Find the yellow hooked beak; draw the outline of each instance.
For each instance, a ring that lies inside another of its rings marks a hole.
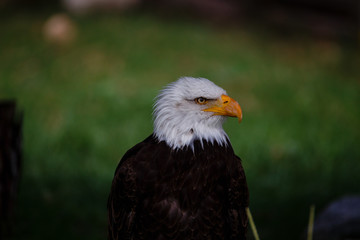
[[[222,95],[220,99],[216,101],[214,105],[210,107],[203,110],[204,111],[209,112],[213,112],[215,116],[216,115],[220,115],[233,117],[237,117],[240,123],[242,119],[242,111],[240,105],[233,99],[226,95]]]

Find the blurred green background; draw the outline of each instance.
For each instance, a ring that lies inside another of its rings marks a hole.
[[[272,30],[250,25],[231,25],[211,24],[191,18],[163,18],[145,11],[135,11],[119,14],[94,14],[70,17],[72,26],[77,31],[72,40],[64,44],[45,39],[44,26],[48,18],[62,9],[50,9],[38,11],[16,10],[0,12],[0,99],[16,99],[19,109],[24,110],[24,161],[21,184],[15,213],[13,239],[105,239],[107,234],[106,202],[115,168],[125,151],[148,136],[152,131],[152,106],[154,98],[162,87],[182,76],[206,77],[224,88],[243,108],[244,118],[240,125],[232,118],[224,126],[230,137],[235,151],[243,160],[251,196],[251,208],[261,239],[299,239],[307,225],[309,206],[315,204],[318,212],[331,201],[343,195],[360,194],[360,168],[360,60],[357,46],[346,41],[310,36],[304,33],[276,34]]]

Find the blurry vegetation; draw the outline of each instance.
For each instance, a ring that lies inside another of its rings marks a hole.
[[[153,99],[164,85],[182,76],[206,77],[224,88],[243,107],[244,119],[240,125],[231,118],[225,125],[236,153],[241,157],[247,174],[251,197],[251,208],[261,239],[297,239],[307,227],[309,205],[314,204],[319,209],[338,196],[359,193],[360,171],[360,85],[359,57],[358,50],[340,43],[321,39],[310,39],[301,35],[289,36],[285,38],[250,28],[214,28],[203,24],[173,19],[164,21],[147,14],[117,15],[97,15],[73,18],[77,31],[77,40],[66,46],[52,45],[44,40],[42,31],[45,22],[51,13],[0,14],[0,99],[15,98],[24,112],[24,166],[14,230],[14,239],[105,239],[107,221],[106,202],[116,165],[126,150],[152,133],[152,109]]]

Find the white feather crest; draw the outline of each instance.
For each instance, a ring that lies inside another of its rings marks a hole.
[[[202,111],[204,107],[195,103],[194,99],[200,97],[211,99],[216,99],[220,98],[222,94],[226,94],[226,91],[216,85],[207,79],[201,78],[183,77],[166,86],[156,98],[153,115],[154,117],[154,133],[159,141],[165,141],[172,149],[180,149],[187,146],[194,148],[193,144],[195,140],[206,141],[213,143],[216,142],[220,145],[226,145],[228,138],[222,127],[226,117],[222,116],[215,116],[211,113]]]

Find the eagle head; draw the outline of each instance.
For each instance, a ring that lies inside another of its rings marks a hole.
[[[222,126],[227,117],[237,117],[241,122],[242,116],[242,112],[238,103],[227,95],[226,91],[207,79],[203,78],[182,77],[176,81],[166,86],[156,98],[154,109],[154,133],[159,141],[165,141],[172,149],[180,149],[189,145],[193,150],[193,144],[194,140],[207,141],[212,143],[216,142],[221,145],[226,145],[228,138]]]

